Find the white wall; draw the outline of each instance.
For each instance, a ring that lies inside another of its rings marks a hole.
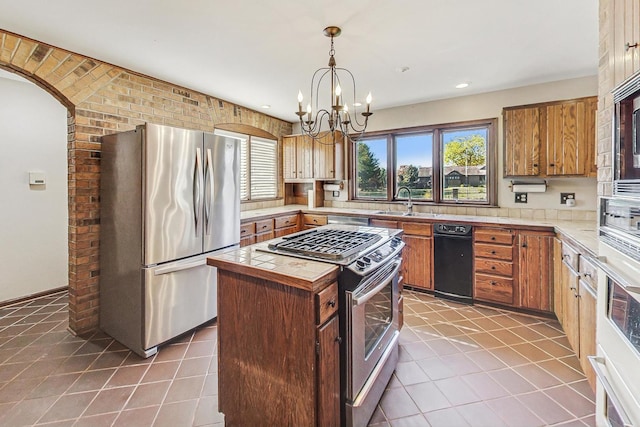
[[[513,106],[598,95],[597,76],[592,76],[481,94],[460,97],[374,111],[374,115],[370,119],[367,131],[385,130],[490,118],[498,118],[499,174],[498,202],[500,207],[507,208],[538,209],[565,209],[565,205],[560,205],[560,192],[575,192],[577,203],[573,210],[596,210],[597,198],[596,178],[558,178],[548,179],[549,187],[547,193],[529,193],[529,200],[527,204],[516,204],[509,187],[511,180],[502,178],[503,166],[503,145],[502,108]]]
[[[68,253],[67,232],[68,228],[67,169],[67,109],[42,89],[20,78],[8,79],[3,72],[0,76],[0,198],[1,202],[0,215],[0,302],[68,285]],[[28,171],[44,172],[46,176],[46,187],[29,187]]]

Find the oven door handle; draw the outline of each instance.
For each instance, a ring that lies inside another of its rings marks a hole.
[[[625,427],[633,427],[633,425],[628,417],[616,395],[603,370],[600,366],[601,365],[605,366],[605,360],[603,357],[591,356],[587,357],[593,368],[597,378],[602,385],[611,402],[622,419],[623,425]]]
[[[353,302],[353,306],[358,306],[364,304],[387,285],[389,279],[394,277],[399,271],[402,261],[403,260],[399,259],[395,262],[395,266],[389,274],[385,275],[381,281],[380,279],[380,284],[366,293],[360,296],[354,297]]]

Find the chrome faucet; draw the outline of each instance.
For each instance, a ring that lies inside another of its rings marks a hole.
[[[401,190],[405,189],[408,193],[407,211],[405,215],[412,215],[413,204],[412,203],[411,190],[409,187],[405,186],[399,186],[397,190],[395,198],[396,197],[397,198]]]

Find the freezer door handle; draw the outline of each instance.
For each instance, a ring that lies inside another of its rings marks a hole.
[[[195,227],[195,234],[197,238],[199,235],[199,231],[200,217],[202,210],[202,178],[203,174],[202,167],[202,153],[200,148],[196,148],[196,155],[194,169],[193,200],[194,219]]]
[[[159,268],[154,271],[154,275],[157,276],[161,275],[168,274],[184,270],[190,269],[204,265],[206,265],[206,257],[197,261],[177,265],[173,265],[162,268]]]
[[[214,189],[214,178],[212,156],[212,151],[209,147],[206,151],[205,180],[205,190],[204,194],[205,200],[204,199],[205,207],[204,212],[205,218],[205,222],[204,227],[206,236],[210,234],[210,219],[212,208]]]

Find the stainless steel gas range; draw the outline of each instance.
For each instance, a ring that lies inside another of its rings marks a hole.
[[[335,224],[304,231],[273,240],[261,250],[279,254],[332,263],[340,266],[341,271],[338,277],[339,293],[339,317],[341,341],[341,376],[342,424],[348,426],[362,426],[367,425],[397,365],[399,326],[398,320],[399,280],[403,243],[401,239],[402,230]]]

